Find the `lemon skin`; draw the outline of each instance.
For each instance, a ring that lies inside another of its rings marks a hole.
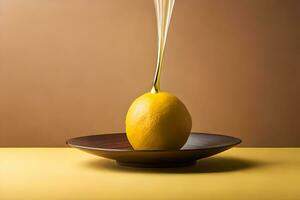
[[[181,148],[186,142],[190,134],[192,123],[191,117],[185,105],[175,96],[166,92],[159,92],[157,93],[146,93],[139,97],[133,102],[128,111],[126,117],[126,131],[127,137],[130,143],[135,150],[176,150]]]

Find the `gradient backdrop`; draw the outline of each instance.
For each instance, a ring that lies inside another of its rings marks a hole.
[[[0,0],[0,146],[63,146],[67,138],[81,135],[124,131],[124,120],[127,109],[134,98],[150,90],[153,77],[156,58],[156,24],[153,0]],[[177,0],[175,6],[168,40],[162,77],[162,89],[174,93],[186,104],[193,118],[193,131],[229,134],[243,139],[243,146],[300,146],[300,0]]]

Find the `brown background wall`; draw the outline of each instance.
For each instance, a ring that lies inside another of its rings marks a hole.
[[[156,24],[152,0],[27,0],[0,0],[0,146],[53,146],[64,145],[64,141],[70,137],[88,134],[123,131],[125,114],[132,100],[139,95],[150,90],[154,71],[156,51]],[[162,89],[173,92],[184,101],[192,114],[194,131],[225,133],[242,138],[245,146],[299,146],[300,120],[300,1],[296,0],[177,0],[167,46],[164,67],[162,74]]]

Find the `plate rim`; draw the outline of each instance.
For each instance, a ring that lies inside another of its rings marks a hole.
[[[124,132],[115,132],[111,133],[97,134],[92,135],[88,135],[71,138],[67,140],[66,139],[66,144],[70,146],[70,147],[82,149],[87,150],[94,150],[106,152],[124,152],[128,153],[132,152],[137,153],[144,153],[148,152],[155,153],[162,153],[181,152],[190,152],[202,150],[214,149],[232,147],[237,145],[241,143],[243,141],[240,139],[232,136],[221,134],[208,133],[196,132],[191,132],[191,134],[211,135],[212,136],[225,137],[230,138],[237,141],[227,144],[221,144],[209,147],[200,147],[196,149],[189,149],[169,150],[139,150],[119,149],[106,148],[96,147],[90,147],[72,144],[71,145],[71,140],[83,138],[88,137],[98,136],[109,135],[126,135],[126,133]]]

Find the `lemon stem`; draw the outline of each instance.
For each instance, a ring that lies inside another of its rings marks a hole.
[[[176,0],[154,0],[155,7],[157,20],[158,40],[157,60],[155,76],[154,77],[153,86],[151,90],[151,93],[158,93],[160,90],[160,82],[161,70],[163,61],[164,53],[169,26],[173,9],[175,1]]]

